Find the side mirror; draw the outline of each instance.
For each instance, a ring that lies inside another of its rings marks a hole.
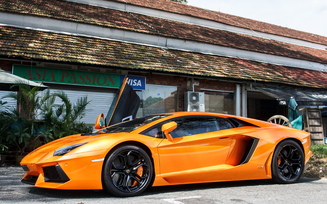
[[[105,122],[104,115],[103,113],[99,115],[98,115],[95,122],[94,128],[97,129],[101,129],[105,127]]]
[[[165,136],[169,141],[173,141],[173,138],[170,133],[171,132],[175,129],[177,128],[178,124],[176,122],[172,121],[173,122],[169,122],[163,125],[162,126],[161,130]]]

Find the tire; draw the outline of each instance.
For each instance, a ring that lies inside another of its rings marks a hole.
[[[277,183],[284,183],[284,184],[297,182],[302,175],[304,168],[304,154],[302,149],[299,144],[292,140],[285,140],[278,144],[274,153],[271,166],[272,170],[272,179]]]
[[[153,166],[152,161],[148,154],[141,148],[136,146],[130,145],[121,146],[114,150],[109,156],[106,160],[104,166],[102,174],[103,187],[106,191],[115,196],[122,197],[136,196],[140,194],[147,189],[152,182],[153,174]]]

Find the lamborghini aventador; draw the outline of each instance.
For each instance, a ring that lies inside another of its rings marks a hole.
[[[174,113],[156,114],[106,126],[103,114],[98,117],[96,127],[101,128],[90,134],[79,134],[65,137],[46,144],[33,151],[22,160],[21,164],[26,174],[21,181],[43,188],[75,190],[92,189],[103,189],[116,196],[132,196],[139,195],[150,186],[159,186],[198,183],[263,179],[272,179],[278,183],[292,183],[298,181],[311,154],[309,133],[283,126],[248,118],[220,114],[197,112],[176,112]]]

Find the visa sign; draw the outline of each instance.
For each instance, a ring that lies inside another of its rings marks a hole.
[[[125,77],[129,78],[127,83],[135,90],[145,90],[146,78],[144,77],[134,76],[125,76],[121,75],[121,83],[122,83]]]

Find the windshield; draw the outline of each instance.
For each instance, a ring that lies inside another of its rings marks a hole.
[[[170,115],[166,114],[164,115],[151,115],[147,116],[124,122],[120,123],[116,125],[109,126],[109,127],[103,130],[107,133],[130,132],[136,129],[149,123],[168,116]]]

